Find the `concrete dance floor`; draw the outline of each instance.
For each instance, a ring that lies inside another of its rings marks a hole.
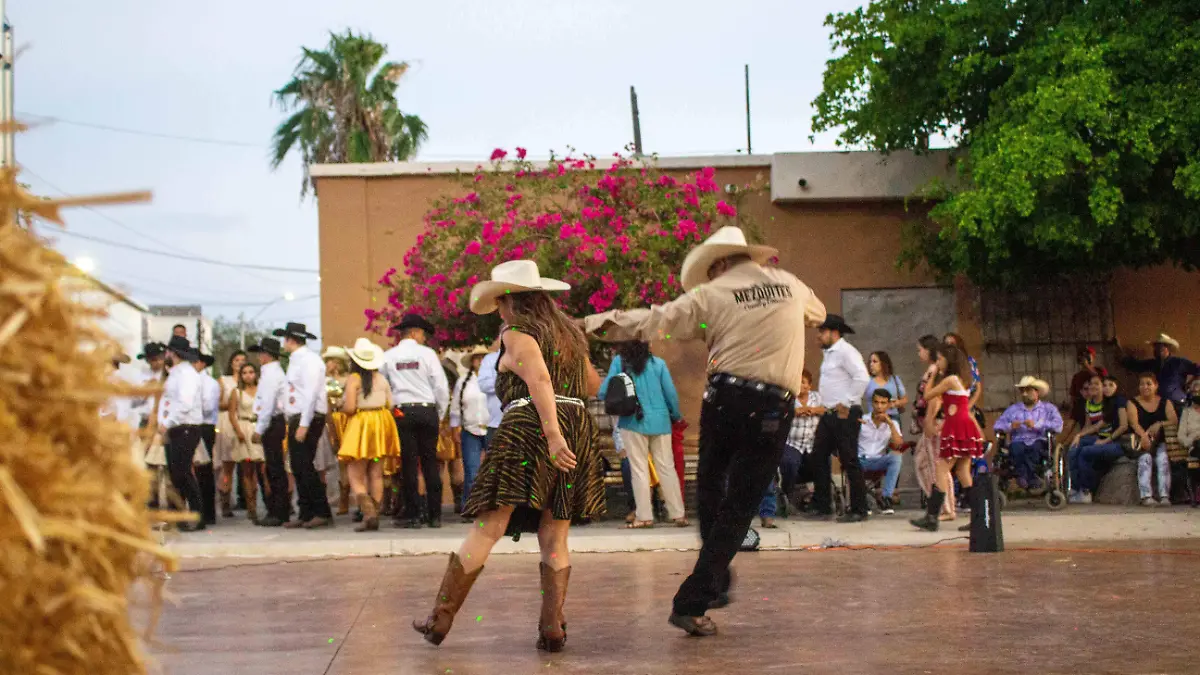
[[[423,642],[408,624],[427,613],[447,559],[443,555],[278,562],[229,559],[189,560],[167,585],[179,605],[165,608],[154,650],[157,671],[181,675],[222,674],[339,675],[426,674],[449,675],[551,673],[568,674],[967,673],[1193,673],[1200,670],[1200,644],[1195,639],[1200,621],[1200,543],[1193,539],[1053,545],[992,555],[969,554],[962,547],[742,553],[734,563],[739,576],[734,604],[709,614],[720,624],[719,636],[692,639],[666,623],[671,597],[695,558],[691,552],[577,553],[566,608],[570,639],[565,652],[548,656],[533,649],[540,596],[535,555],[493,556],[442,647]]]

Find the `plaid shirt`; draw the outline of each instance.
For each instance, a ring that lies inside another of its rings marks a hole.
[[[816,416],[801,417],[797,415],[794,419],[786,444],[805,455],[812,451],[815,439],[816,429],[820,418]],[[823,405],[823,401],[819,393],[814,389],[809,392],[807,403],[801,401],[797,398],[796,405],[807,405],[807,407],[819,407]]]

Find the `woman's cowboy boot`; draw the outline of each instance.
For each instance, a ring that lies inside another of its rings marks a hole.
[[[459,557],[452,553],[436,599],[434,607],[429,617],[422,622],[414,621],[413,628],[424,635],[426,640],[435,645],[439,645],[451,628],[455,615],[460,608],[475,581],[484,568],[481,566],[470,573],[466,573]]]
[[[542,602],[539,626],[539,637],[536,645],[538,649],[550,652],[559,652],[564,648],[567,637],[565,619],[563,609],[571,569],[570,565],[560,570],[555,570],[544,563],[539,564],[541,582]]]
[[[360,493],[355,495],[357,505],[364,516],[362,522],[354,528],[354,532],[377,531],[379,528],[379,520],[376,504],[372,498],[366,493]]]
[[[910,523],[917,528],[933,532],[939,531],[939,516],[943,503],[946,498],[946,494],[934,486],[927,501],[927,509],[926,513],[922,518],[910,520]]]
[[[349,513],[350,493],[349,486],[339,483],[339,490],[338,507],[335,515],[346,515]]]
[[[231,492],[218,492],[219,503],[221,511],[221,518],[230,518],[234,517],[234,513],[232,509],[231,496]]]
[[[247,473],[243,473],[244,479],[242,483],[246,502],[245,511],[250,522],[257,525],[259,521],[257,513],[258,499],[258,484],[255,475],[258,472],[250,468]]]
[[[462,499],[463,487],[461,483],[456,485],[452,483],[451,486],[454,504],[454,513],[457,515],[461,515],[462,511]]]

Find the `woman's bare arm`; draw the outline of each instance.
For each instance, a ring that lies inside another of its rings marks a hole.
[[[342,411],[347,415],[352,415],[356,412],[357,408],[358,393],[361,387],[361,378],[353,375],[347,379],[343,392]]]
[[[586,381],[585,386],[588,397],[593,397],[597,395],[602,383],[602,379],[595,367],[589,360],[586,364]]]

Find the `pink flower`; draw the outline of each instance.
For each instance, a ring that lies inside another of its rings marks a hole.
[[[674,235],[677,240],[682,242],[683,241],[690,236],[696,233],[697,229],[697,224],[692,219],[681,219],[677,224],[675,230]]]
[[[492,153],[490,158],[492,162],[493,161],[503,160],[508,154],[505,150],[497,148]]]
[[[479,183],[477,182],[481,182],[484,178],[483,174],[479,174],[474,176],[474,182]]]
[[[524,160],[527,155],[527,149],[520,147],[516,147],[516,153],[518,160]]]
[[[479,241],[470,241],[464,249],[464,255],[476,255],[480,254],[481,250],[481,245]]]
[[[469,286],[473,286],[478,283],[479,279],[478,275],[472,275],[467,279],[466,284]]]
[[[603,249],[598,249],[593,252],[592,258],[594,262],[600,264],[606,263],[608,260],[606,253]]]
[[[717,209],[718,213],[725,216],[734,217],[737,213],[735,208],[722,200],[717,203]]]
[[[470,203],[476,203],[479,201],[479,197],[477,193],[473,192],[467,195],[464,199],[465,202]]]
[[[378,285],[383,286],[390,286],[392,282],[392,276],[396,274],[397,271],[395,267],[393,267],[388,269],[382,277],[378,281]]]
[[[516,204],[517,201],[523,199],[523,195],[519,194],[515,194],[511,196],[506,200],[506,205],[510,207]]]

